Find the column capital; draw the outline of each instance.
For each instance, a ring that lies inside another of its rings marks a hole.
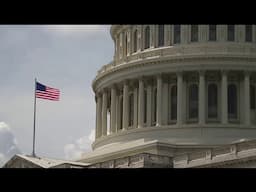
[[[251,75],[251,71],[249,70],[244,70],[243,73],[245,76],[250,76]]]
[[[124,81],[123,79],[123,84],[126,85],[130,84],[129,83],[129,79],[125,79]]]
[[[130,83],[130,87],[133,88],[139,87],[138,86],[138,81],[134,80],[133,79]]]
[[[183,70],[177,70],[176,73],[177,76],[182,76],[184,72]]]
[[[204,76],[206,72],[206,70],[199,70],[199,74],[200,76]]]
[[[153,83],[153,78],[145,78],[144,81],[145,85],[152,85]]]
[[[108,88],[113,89],[117,89],[118,87],[116,83],[113,84]]]
[[[108,92],[109,91],[109,87],[104,87],[106,88],[103,88],[100,92],[103,94]]]
[[[163,74],[164,73],[159,73],[157,74],[156,75],[157,78],[162,78]]]
[[[144,81],[145,80],[145,76],[142,75],[138,77],[138,80]]]
[[[221,70],[221,74],[223,75],[227,75],[229,71],[230,70],[222,69]]]
[[[98,91],[100,92],[96,92],[95,94],[95,98],[96,96],[97,98],[102,96],[102,92]]]

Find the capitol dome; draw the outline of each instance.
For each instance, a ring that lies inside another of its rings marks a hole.
[[[256,25],[113,25],[110,30],[111,36],[115,45],[115,53],[112,61],[101,68],[93,81],[92,86],[95,93],[96,109],[96,132],[95,140],[92,145],[93,151],[84,155],[81,161],[86,162],[98,162],[123,157],[140,153],[150,153],[154,154],[172,156],[179,154],[235,143],[243,139],[245,140],[256,139]]]

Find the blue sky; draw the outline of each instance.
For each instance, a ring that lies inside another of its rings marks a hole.
[[[0,25],[0,83],[1,87],[0,100],[0,165],[11,157],[14,153],[31,154],[32,150],[33,119],[34,79],[36,77],[38,81],[48,86],[60,89],[61,93],[60,102],[37,99],[36,151],[37,156],[61,159],[77,159],[82,152],[87,152],[91,150],[90,144],[94,138],[95,118],[95,107],[94,94],[91,87],[91,84],[101,66],[105,65],[113,59],[114,49],[114,45],[109,32],[110,26],[105,25]]]

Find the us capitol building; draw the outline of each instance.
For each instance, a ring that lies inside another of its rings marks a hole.
[[[103,66],[98,72],[96,77],[93,81],[92,86],[95,93],[96,111],[96,136],[92,147],[93,151],[82,156],[78,162],[85,167],[111,168],[160,167],[180,168],[195,167],[256,167],[256,25],[113,25],[110,30],[111,36],[115,45],[115,50],[113,61]]]

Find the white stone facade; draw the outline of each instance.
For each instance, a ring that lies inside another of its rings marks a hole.
[[[137,149],[152,143],[162,143],[180,148],[174,152],[162,152],[172,157],[180,153],[198,149],[215,147],[230,144],[241,139],[256,139],[256,29],[256,25],[113,25],[111,29],[111,35],[115,44],[115,53],[112,62],[102,67],[93,82],[93,87],[96,97],[96,137],[92,147],[94,151],[89,154],[85,154],[81,161],[86,162],[99,162],[105,159],[118,158],[125,155],[134,154]]]

